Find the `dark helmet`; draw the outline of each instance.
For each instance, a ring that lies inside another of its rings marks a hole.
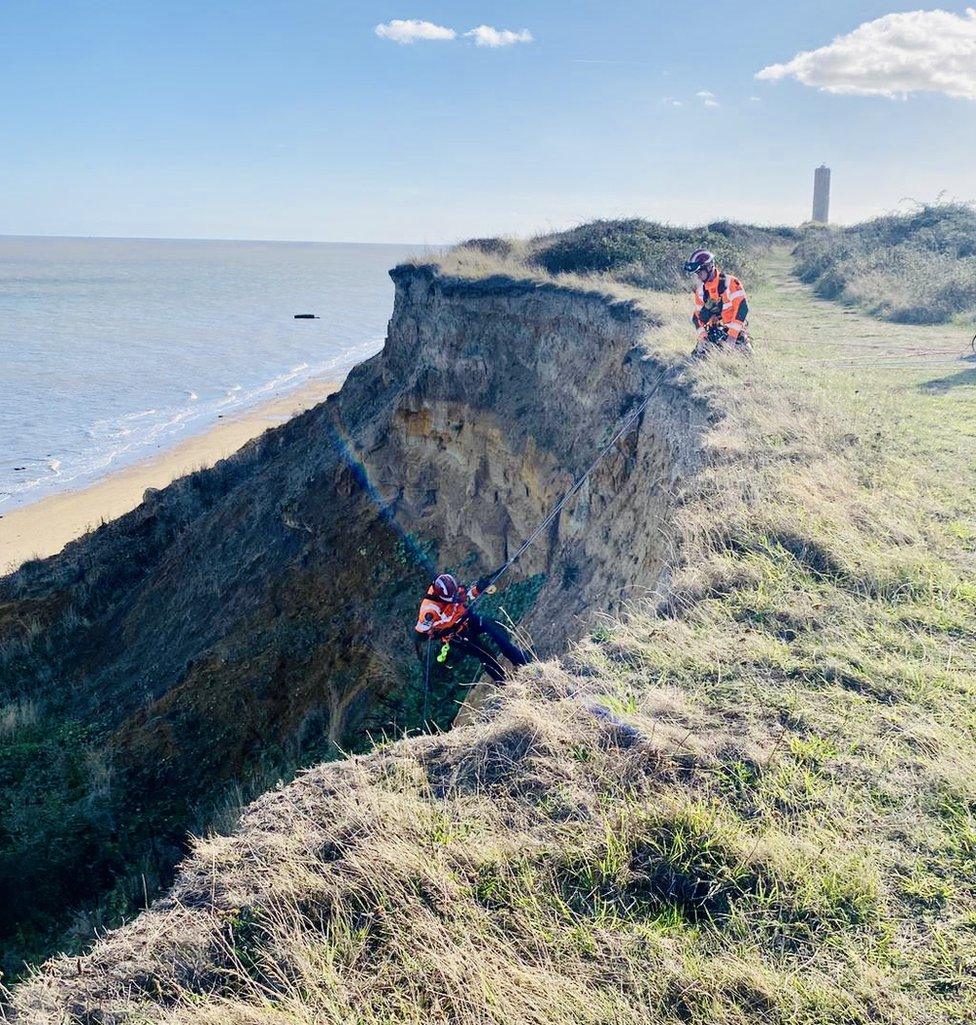
[[[703,272],[710,278],[716,267],[716,260],[714,255],[709,251],[703,249],[699,249],[694,252],[684,265],[684,271],[687,273],[699,273]]]
[[[449,601],[453,601],[458,596],[460,589],[459,585],[455,577],[448,573],[443,573],[436,577],[432,585],[436,595]]]

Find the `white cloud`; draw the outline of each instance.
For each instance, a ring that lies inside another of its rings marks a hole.
[[[402,45],[408,45],[418,41],[447,41],[455,39],[457,34],[453,29],[435,24],[431,22],[413,19],[394,19],[389,22],[376,25],[374,31],[377,36],[387,39]]]
[[[801,52],[790,61],[765,67],[756,76],[759,80],[774,81],[792,77],[806,85],[834,94],[904,97],[917,92],[939,92],[951,97],[976,100],[976,10],[969,7],[964,15],[938,10],[890,14],[861,25],[849,34],[837,37],[831,44],[813,51]]]
[[[714,93],[707,90],[703,90],[696,93],[697,96],[703,100],[708,99],[714,99]]]
[[[486,25],[481,25],[464,33],[465,36],[473,38],[477,46],[490,47],[494,48],[508,46],[519,43],[529,43],[534,41],[531,33],[526,29],[515,31],[504,29],[500,30]]]

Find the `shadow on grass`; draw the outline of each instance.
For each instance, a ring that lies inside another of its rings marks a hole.
[[[956,387],[976,385],[976,366],[943,377],[930,380],[918,386],[921,391],[947,391]]]

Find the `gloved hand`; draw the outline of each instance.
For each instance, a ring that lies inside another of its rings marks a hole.
[[[499,567],[498,569],[494,570],[478,579],[473,586],[480,592],[484,592],[486,588],[490,586],[492,581],[502,572],[503,567]]]
[[[726,329],[720,324],[716,324],[709,327],[707,331],[707,338],[710,343],[720,345],[725,343],[728,339],[728,334]]]

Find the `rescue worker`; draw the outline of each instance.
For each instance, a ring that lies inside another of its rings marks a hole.
[[[487,585],[487,580],[483,578],[468,587],[462,587],[453,575],[444,572],[434,580],[421,603],[414,637],[416,650],[422,661],[425,657],[424,648],[430,642],[440,645],[448,644],[451,652],[462,656],[471,655],[478,659],[493,681],[500,682],[505,679],[505,672],[497,658],[485,644],[484,637],[490,638],[513,665],[520,666],[531,662],[531,656],[515,644],[503,625],[490,617],[480,615],[470,608],[470,603],[482,593]]]
[[[693,355],[704,355],[713,348],[731,348],[737,351],[752,352],[747,330],[748,303],[742,284],[737,278],[719,270],[714,254],[700,248],[694,252],[684,266],[685,273],[694,273],[700,281],[694,290],[695,311],[691,319],[698,332],[698,341]]]

